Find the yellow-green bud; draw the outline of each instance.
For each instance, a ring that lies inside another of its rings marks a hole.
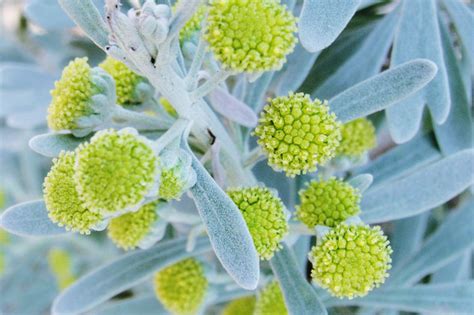
[[[48,255],[48,261],[53,274],[56,278],[57,283],[60,290],[62,290],[66,288],[76,280],[76,279],[71,270],[72,269],[72,265],[71,261],[70,256],[66,251],[59,249],[51,249]]]
[[[371,121],[365,118],[360,118],[343,125],[341,129],[342,138],[339,146],[337,149],[337,154],[340,155],[355,157],[361,156],[363,153],[373,148],[376,144],[376,140],[375,129]]]
[[[270,99],[269,104],[265,106],[260,116],[259,123],[254,132],[258,138],[258,142],[268,156],[269,163],[274,169],[285,171],[287,176],[293,177],[300,174],[315,171],[318,164],[323,164],[333,157],[340,141],[340,124],[336,119],[335,113],[330,113],[327,102],[323,103],[316,98],[313,102],[308,95],[303,93],[290,93],[289,96]]]
[[[287,315],[288,313],[282,292],[278,282],[277,281],[273,281],[266,286],[258,295],[255,307],[254,315]]]
[[[89,211],[80,198],[74,180],[74,167],[77,155],[73,152],[61,152],[58,158],[54,159],[52,168],[44,180],[43,188],[44,198],[49,217],[52,221],[60,226],[64,226],[68,230],[75,231],[86,234],[90,233],[90,229],[101,222],[102,218],[100,214]]]
[[[151,233],[154,226],[158,220],[157,210],[158,202],[153,202],[143,206],[138,210],[134,212],[130,212],[110,220],[108,227],[108,237],[119,247],[128,250],[138,247],[140,243],[147,235]]]
[[[266,187],[250,187],[246,188],[232,188],[228,190],[228,194],[233,201],[241,211],[246,222],[254,243],[256,249],[262,259],[271,259],[276,251],[281,247],[280,242],[287,233],[288,229],[287,217],[285,208],[281,200]]]
[[[180,31],[179,37],[181,42],[187,41],[192,38],[192,36],[201,30],[201,24],[205,17],[207,10],[207,5],[200,5],[197,9],[193,16],[188,20],[184,26]],[[178,0],[173,7],[173,10],[180,5],[182,5],[183,0]],[[188,4],[183,4],[186,5]]]
[[[191,165],[192,161],[191,157],[188,153],[181,149],[175,150],[169,150],[165,149],[160,155],[160,162],[161,172],[159,192],[159,197],[168,201],[174,199],[179,199],[183,193],[196,183],[196,174]]]
[[[328,289],[333,296],[350,298],[366,295],[369,291],[383,283],[388,275],[387,271],[391,268],[391,260],[390,255],[392,251],[387,238],[378,226],[372,228],[364,225],[349,225],[342,223],[329,231],[312,249],[309,255],[309,259],[313,263],[312,278],[322,287]]]
[[[205,36],[216,59],[220,61],[225,68],[235,71],[252,73],[280,69],[286,61],[286,55],[292,52],[297,41],[295,34],[296,30],[296,18],[282,5],[276,0],[214,0],[210,5]]]
[[[329,227],[333,227],[350,217],[357,215],[360,211],[359,203],[360,201],[360,194],[358,190],[349,184],[341,180],[335,178],[331,178],[327,180],[318,181],[314,180],[309,183],[306,188],[299,192],[301,203],[296,209],[296,214],[298,219],[310,228],[320,225],[324,225]]]
[[[135,129],[127,128],[119,131],[111,130],[103,130],[97,133],[91,138],[90,143],[80,146],[78,150],[74,177],[81,197],[87,207],[92,211],[107,215],[136,210],[139,205],[152,190],[159,175],[158,159],[148,140],[138,135]]]
[[[168,311],[174,314],[184,315],[197,313],[204,300],[205,296],[207,292],[208,282],[205,276],[203,266],[196,259],[190,258],[177,263],[166,268],[156,273],[154,280],[155,290],[157,297]]]
[[[223,310],[221,315],[254,315],[256,300],[255,296],[248,296],[250,297],[245,297],[234,300],[227,305]]]

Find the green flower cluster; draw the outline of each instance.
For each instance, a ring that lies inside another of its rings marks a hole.
[[[329,231],[312,249],[309,255],[309,259],[313,263],[312,278],[322,287],[328,289],[331,294],[340,298],[345,297],[350,298],[366,295],[369,291],[383,283],[388,275],[387,271],[391,268],[391,260],[390,255],[392,251],[387,238],[378,226],[372,228],[365,225],[349,225],[342,223]]]
[[[255,296],[248,296],[250,297],[245,297],[237,299],[234,300],[227,305],[223,310],[221,314],[222,315],[254,315],[256,300]]]
[[[72,273],[72,264],[70,256],[66,251],[57,248],[51,250],[48,255],[48,259],[49,265],[53,273],[56,278],[59,289],[62,290],[66,288],[76,280],[75,276]]]
[[[190,155],[182,149],[172,150],[165,149],[160,154],[160,164],[161,172],[159,192],[160,199],[161,198],[168,201],[175,199],[179,200],[183,193],[195,184],[196,180],[196,175],[191,166],[192,161]]]
[[[254,315],[287,315],[288,313],[282,292],[278,282],[277,281],[273,281],[266,286],[259,294],[256,302]]]
[[[376,139],[375,128],[370,120],[366,118],[360,118],[343,125],[341,129],[341,133],[342,137],[341,142],[337,150],[337,154],[346,156],[357,157],[361,155],[365,152],[375,147],[376,143]]]
[[[281,247],[280,242],[288,231],[288,225],[284,206],[281,200],[276,196],[266,187],[250,187],[246,188],[233,188],[228,190],[228,194],[233,201],[241,211],[246,222],[254,243],[256,249],[262,259],[271,259],[276,251]]]
[[[320,225],[324,225],[329,227],[333,227],[350,217],[356,215],[360,212],[359,201],[360,203],[360,194],[357,189],[353,187],[349,184],[341,180],[335,178],[331,178],[327,180],[318,181],[314,180],[309,183],[306,188],[299,192],[301,203],[296,209],[296,214],[298,219],[310,228]]]
[[[205,18],[207,10],[207,5],[200,5],[194,14],[186,23],[183,28],[181,28],[179,36],[180,42],[186,41],[192,38],[192,36],[201,30],[201,26],[202,22]],[[177,7],[182,5],[183,0],[178,0],[173,7],[173,11]]]

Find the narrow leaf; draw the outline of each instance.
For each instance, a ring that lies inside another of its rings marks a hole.
[[[471,279],[471,269],[472,271],[471,258],[472,254],[470,251],[466,251],[462,256],[454,260],[438,270],[431,277],[431,283],[445,283],[458,282]]]
[[[353,187],[358,189],[360,193],[364,192],[369,188],[373,181],[373,176],[370,174],[361,174],[357,176],[352,178],[347,182]]]
[[[49,157],[57,157],[61,151],[72,151],[80,144],[88,140],[88,137],[82,138],[77,138],[72,135],[68,134],[59,134],[49,133],[36,136],[29,140],[29,145],[32,150],[44,156]]]
[[[437,68],[431,61],[423,59],[417,59],[409,62],[381,73],[354,86],[336,96],[329,101],[330,106],[340,121],[346,122],[369,115],[373,113],[386,108],[407,97],[425,86],[435,75]]]
[[[168,314],[168,313],[159,302],[154,294],[149,296],[134,298],[118,302],[113,303],[105,307],[98,311],[90,313],[93,315],[129,315],[133,314],[148,315],[164,315]]]
[[[11,233],[23,236],[48,236],[69,233],[67,230],[53,223],[49,218],[45,203],[41,200],[31,201],[18,204],[5,210],[0,218],[0,226],[4,229]]]
[[[152,274],[168,266],[179,261],[202,253],[211,250],[207,237],[202,237],[197,240],[194,250],[190,252],[185,251],[187,238],[175,239],[161,242],[149,249],[136,251],[121,257],[109,264],[99,268],[80,279],[68,288],[60,295],[55,299],[52,309],[53,314],[75,314],[82,313],[107,300],[115,295],[136,285],[152,276]]]
[[[317,52],[329,46],[339,35],[347,25],[359,6],[361,0],[305,0],[302,9],[298,25],[300,39],[303,46],[310,52]]]
[[[412,216],[423,212],[444,203],[460,193],[474,183],[474,178],[469,170],[472,169],[472,162],[474,158],[474,150],[465,150],[438,161],[415,172],[401,179],[378,186],[364,195],[361,204],[362,209],[361,218],[364,222],[369,223],[383,222]]]
[[[232,121],[236,122],[244,126],[252,128],[256,126],[258,119],[256,114],[251,108],[241,101],[223,89],[218,87],[209,95],[213,109],[220,114],[225,117]]]
[[[60,31],[74,26],[74,23],[64,13],[61,9],[56,0],[29,0],[26,5],[24,11],[29,20],[47,30],[52,31]]]
[[[284,296],[286,306],[290,314],[306,315],[319,314],[327,314],[327,310],[321,302],[315,291],[302,274],[299,269],[299,266],[292,251],[284,242],[282,249],[276,253],[270,262],[272,269],[278,280]]]

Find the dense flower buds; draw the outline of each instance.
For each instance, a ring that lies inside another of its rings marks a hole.
[[[89,233],[91,228],[101,222],[101,215],[90,211],[85,206],[78,194],[74,180],[74,168],[76,157],[75,152],[62,152],[55,161],[51,169],[44,181],[44,199],[51,221],[70,230],[82,233]]]
[[[207,31],[205,36],[216,59],[220,61],[225,68],[235,71],[252,73],[280,69],[286,59],[286,55],[292,52],[296,42],[296,18],[282,5],[276,0],[216,0],[211,3],[207,21]]]
[[[166,200],[179,199],[181,195],[196,183],[196,174],[191,166],[192,160],[190,155],[184,150],[179,149],[177,150],[165,150],[160,156],[160,162],[161,172],[159,192],[159,197]]]
[[[250,297],[245,297],[237,299],[234,300],[227,305],[223,310],[221,315],[254,315],[256,300],[255,296],[248,296]]]
[[[172,265],[156,273],[154,281],[156,294],[158,298],[168,311],[174,314],[196,314],[203,302],[207,291],[208,283],[204,273],[203,267],[200,262],[191,258]]]
[[[127,250],[133,249],[139,246],[141,241],[143,241],[152,231],[154,226],[158,220],[157,210],[158,202],[153,202],[142,206],[138,211],[127,213],[121,216],[111,219],[108,228],[108,236],[117,246]]]
[[[283,170],[290,177],[316,170],[316,164],[323,164],[334,156],[341,137],[340,132],[340,124],[333,113],[329,113],[329,107],[318,100],[312,101],[309,96],[302,93],[290,94],[286,97],[279,97],[269,100],[269,104],[265,106],[260,118],[259,123],[255,131],[259,143],[268,156],[269,164],[277,170]]]
[[[322,287],[328,289],[331,294],[340,298],[345,297],[350,298],[366,295],[369,291],[383,283],[388,275],[387,271],[391,268],[391,260],[390,255],[392,251],[386,236],[384,236],[379,226],[373,228],[362,225],[347,225],[342,223],[327,233],[313,248],[309,255],[309,259],[313,263],[312,278]]]
[[[365,152],[373,148],[376,144],[376,140],[375,129],[371,121],[365,118],[360,118],[343,125],[341,129],[341,133],[342,137],[341,142],[337,150],[337,154],[347,156],[356,157],[360,156]]]
[[[75,170],[75,180],[82,199],[87,207],[92,211],[106,215],[115,214],[125,210],[134,210],[151,192],[159,175],[158,160],[154,151],[146,139],[138,135],[134,129],[129,128],[118,131],[110,130],[104,130],[97,133],[92,137],[89,144],[83,145],[79,148]]]
[[[233,201],[241,211],[246,222],[253,240],[255,247],[261,258],[265,259],[269,259],[273,257],[274,252],[280,248],[280,242],[286,234],[288,230],[288,226],[285,209],[282,201],[267,188],[263,187],[250,187],[248,188],[236,188],[228,190],[228,194]]]
[[[279,285],[277,281],[274,281],[269,284],[259,293],[255,307],[254,315],[288,315],[283,295]]]
[[[59,249],[52,249],[48,255],[48,260],[50,268],[52,272],[56,278],[59,289],[62,290],[66,288],[76,280],[74,276],[71,271],[72,267],[72,264],[70,256],[66,251]]]
[[[305,189],[299,192],[301,203],[297,208],[296,214],[299,220],[310,228],[320,225],[324,225],[329,227],[333,227],[350,217],[356,215],[360,212],[359,204],[360,200],[360,195],[357,189],[341,180],[334,178],[327,180],[318,181],[312,180]]]
[[[205,17],[207,9],[207,5],[200,5],[197,9],[193,16],[188,20],[184,26],[180,31],[179,37],[181,42],[187,41],[192,38],[194,34],[195,34],[201,30],[201,24]],[[174,9],[182,3],[187,1],[180,0],[174,5]],[[183,5],[187,5],[186,3]]]

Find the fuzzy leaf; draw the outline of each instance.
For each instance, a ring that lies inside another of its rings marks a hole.
[[[29,140],[29,145],[32,150],[44,156],[49,157],[57,157],[61,151],[73,151],[80,144],[88,140],[88,137],[82,138],[77,138],[72,135],[68,134],[59,134],[49,133],[36,136]]]
[[[315,314],[327,314],[327,310],[321,302],[315,291],[300,271],[295,257],[292,251],[284,242],[282,249],[276,252],[270,262],[272,269],[278,280],[284,296],[286,306],[290,314],[306,315]]]
[[[59,5],[58,6],[57,0],[29,0],[26,4],[24,11],[26,16],[34,23],[38,25],[47,30],[54,31],[54,30],[59,31],[64,29],[73,27],[74,23],[64,13]]]
[[[423,212],[444,203],[460,193],[474,183],[474,178],[469,170],[472,169],[472,161],[474,158],[474,150],[465,150],[445,158],[412,173],[407,176],[397,180],[380,185],[364,194],[361,204],[363,211],[360,216],[363,221],[367,223],[383,222],[412,216]]]
[[[347,182],[353,187],[358,189],[360,193],[363,193],[369,188],[373,181],[373,176],[370,174],[361,174],[357,176],[352,178]]]
[[[49,218],[45,203],[41,200],[31,201],[18,204],[5,210],[0,218],[0,226],[4,229],[11,233],[23,236],[48,236],[69,233],[67,230],[53,223]]]
[[[310,52],[318,52],[329,46],[339,35],[347,25],[359,6],[361,0],[305,0],[303,6],[298,23],[299,35],[302,45]]]
[[[232,121],[236,122],[244,126],[252,128],[256,126],[258,120],[257,116],[253,110],[248,106],[244,103],[223,89],[218,87],[209,95],[213,109],[220,114],[225,117]]]
[[[344,123],[362,117],[366,116],[388,107],[405,98],[419,90],[432,80],[436,73],[437,69],[436,65],[430,61],[425,59],[413,60],[381,73],[354,86],[332,98],[329,102],[331,108],[340,121]]]
[[[93,315],[129,315],[133,314],[148,315],[164,315],[168,314],[168,313],[159,302],[154,294],[149,296],[141,297],[129,299],[123,301],[112,303],[98,311],[90,313]]]
[[[136,285],[150,277],[154,273],[170,265],[179,261],[202,253],[210,250],[210,246],[207,237],[202,237],[197,240],[194,250],[190,252],[185,251],[187,238],[180,238],[161,242],[149,249],[136,251],[121,257],[111,263],[101,267],[83,277],[70,286],[60,295],[55,300],[52,309],[53,314],[75,314],[82,313],[107,300],[115,295]]]

